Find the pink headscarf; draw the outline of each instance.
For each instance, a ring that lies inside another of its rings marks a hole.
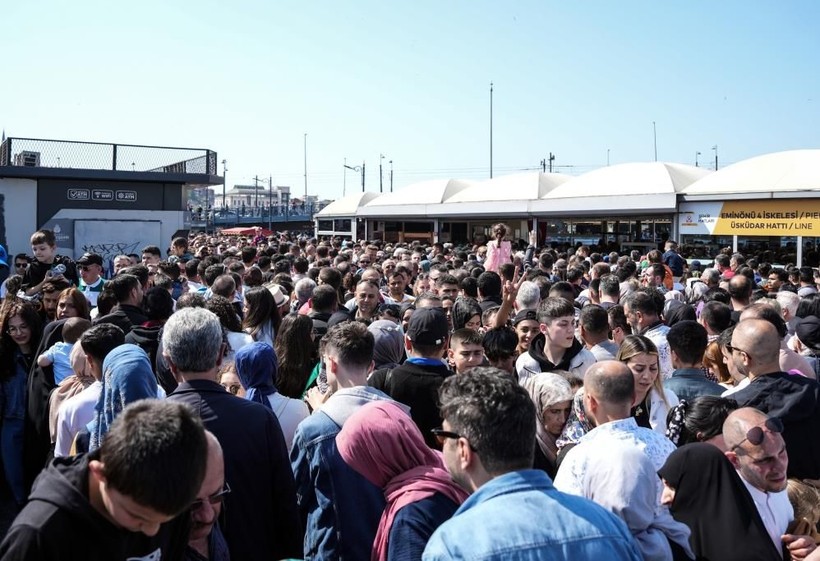
[[[442,456],[428,447],[419,429],[410,416],[397,405],[388,401],[376,401],[363,406],[346,420],[342,429],[335,439],[341,458],[351,467],[372,483],[384,490],[387,505],[382,515],[374,542],[371,557],[371,561],[382,561],[387,559],[389,533],[397,512],[404,506],[432,496],[438,492],[460,505],[467,498],[468,494],[454,482],[444,467]]]

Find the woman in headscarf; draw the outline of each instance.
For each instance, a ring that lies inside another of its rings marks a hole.
[[[454,330],[465,328],[476,330],[481,329],[481,319],[482,311],[477,301],[471,298],[459,297],[454,302],[451,312],[452,321]]]
[[[572,409],[561,436],[555,441],[559,451],[558,454],[557,464],[560,465],[560,461],[568,452],[583,436],[594,428],[594,425],[587,419],[583,405],[584,395],[583,386],[576,391],[572,401]]]
[[[690,530],[686,525],[673,519],[666,508],[658,509],[658,496],[661,483],[648,456],[636,446],[613,446],[591,451],[593,456],[583,477],[581,495],[599,504],[619,517],[626,523],[641,550],[645,561],[681,561],[695,559],[689,544]]]
[[[556,441],[561,434],[566,424],[572,408],[573,393],[570,384],[560,375],[553,373],[540,373],[527,379],[522,385],[534,403],[536,410],[536,439],[537,445],[535,451],[534,468],[544,470],[552,479],[557,474],[557,457],[558,449]]]
[[[95,409],[95,416],[88,426],[90,437],[88,448],[89,452],[97,450],[114,420],[127,405],[138,400],[154,398],[158,398],[158,386],[147,354],[139,346],[131,344],[123,344],[112,350],[105,358],[103,364],[102,390]]]
[[[458,507],[467,497],[467,493],[454,482],[445,468],[442,456],[428,447],[420,431],[407,412],[394,402],[376,401],[363,406],[350,416],[335,440],[342,459],[351,467],[374,485],[383,489],[387,503],[381,518],[372,549],[371,561],[421,559],[425,545],[437,527],[451,517]]]
[[[672,453],[658,473],[662,477],[664,486],[662,503],[668,506],[673,517],[688,526],[691,531],[690,544],[698,560],[711,561],[782,561],[782,556],[773,543],[767,532],[752,498],[734,467],[718,447],[705,443],[692,443],[679,448]]]
[[[374,336],[375,342],[373,359],[375,364],[374,371],[384,368],[394,368],[400,365],[405,356],[404,345],[404,338],[400,328],[395,322],[388,320],[378,320],[371,323],[368,327],[368,331]]]
[[[278,392],[274,382],[278,366],[277,357],[273,348],[265,342],[254,342],[239,349],[235,356],[235,369],[242,385],[246,389],[245,399],[263,404],[273,411],[279,421],[288,449],[291,447],[295,430],[299,423],[309,415],[308,407],[303,401],[286,397]]]

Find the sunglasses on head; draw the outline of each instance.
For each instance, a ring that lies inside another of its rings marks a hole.
[[[769,432],[779,434],[783,432],[784,426],[781,420],[775,416],[770,418],[767,418],[763,426],[754,426],[748,430],[744,439],[732,447],[730,451],[733,451],[747,441],[754,446],[758,446],[763,443],[765,436],[765,430],[768,430]]]

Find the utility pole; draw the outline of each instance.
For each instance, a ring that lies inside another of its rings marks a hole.
[[[389,160],[390,168],[390,191],[392,194],[393,190],[393,159]]]
[[[494,177],[493,176],[493,82],[490,83],[490,100],[489,141],[489,152],[490,174],[490,178]]]
[[[379,165],[380,179],[379,183],[380,187],[380,193],[383,193],[383,170],[382,163],[384,158],[384,154],[380,154],[380,161]]]
[[[254,176],[255,186],[255,205],[254,205],[258,210],[258,180],[259,182],[258,176]]]
[[[307,133],[304,133],[304,187],[305,191],[304,196],[304,200],[307,201],[308,191],[307,168]]]
[[[714,145],[713,148],[713,149],[715,152],[715,171],[719,170],[718,169],[718,145]]]
[[[543,173],[546,173],[546,159],[542,159],[540,162],[540,163],[542,170]]]
[[[362,193],[363,192],[364,194],[365,190],[365,162],[363,161],[361,169]]]
[[[699,167],[699,163],[698,158],[701,154],[701,152],[700,151],[696,151],[695,160],[695,167]]]
[[[226,161],[224,158],[222,162],[223,166],[223,206],[222,204],[223,209],[223,211],[226,205],[226,176],[227,172]]]
[[[657,140],[656,127],[656,123],[657,122],[653,121],[653,128],[654,150],[654,160],[656,163],[658,159],[657,150]]]
[[[550,151],[548,159],[549,163],[549,172],[552,173],[553,171],[553,163],[555,159],[555,155],[551,152]]]
[[[268,229],[272,232],[272,212],[273,214],[272,205],[272,197],[273,193],[272,184],[272,173],[269,177],[269,202],[268,213],[269,219],[268,223],[269,227]]]

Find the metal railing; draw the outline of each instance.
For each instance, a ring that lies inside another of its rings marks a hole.
[[[88,142],[9,137],[0,146],[0,166],[48,167],[53,168],[147,172],[202,174],[217,175],[217,153],[207,149]]]

